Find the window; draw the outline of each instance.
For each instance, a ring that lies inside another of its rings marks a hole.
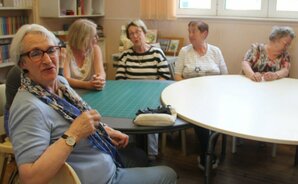
[[[211,0],[181,0],[179,5],[181,8],[185,8],[190,9],[188,8],[203,9],[211,9]]]
[[[219,0],[218,3],[218,15],[221,16],[235,16],[254,17],[266,17],[267,15],[267,10],[268,4],[267,6],[268,1],[266,0]]]
[[[275,18],[294,18],[298,17],[298,0],[177,0],[177,16],[201,16],[203,15],[208,16],[231,17],[235,16],[238,17],[252,17]]]
[[[177,0],[177,15],[180,16],[199,15],[216,15],[216,0]]]
[[[230,10],[261,10],[261,5],[262,1],[260,0],[248,0],[244,1],[234,0],[226,0],[225,3],[225,9]]]
[[[298,0],[275,0],[271,2],[269,12],[269,17],[282,18],[297,18],[298,16]]]

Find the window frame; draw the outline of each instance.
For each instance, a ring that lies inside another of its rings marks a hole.
[[[216,16],[217,10],[217,0],[210,0],[211,2],[211,9],[197,9],[193,8],[185,9],[180,8],[180,0],[176,0],[176,16],[181,17],[197,16],[201,15],[208,16]]]
[[[261,0],[261,10],[229,10],[225,9],[226,0],[218,0],[218,16],[229,16],[246,17],[267,17],[268,7],[268,0]]]
[[[281,20],[286,19],[284,20],[294,21],[292,20],[298,21],[297,19],[298,15],[298,11],[277,11],[276,8],[277,0],[261,0],[262,2],[262,8],[260,11],[256,10],[226,10],[224,5],[225,5],[226,0],[210,0],[211,2],[211,9],[208,10],[204,9],[184,9],[179,7],[179,0],[176,0],[176,16],[181,18],[186,17],[199,17],[222,18],[233,18],[237,19],[241,18],[248,19],[260,19]]]
[[[297,19],[298,15],[298,11],[278,11],[276,10],[277,0],[275,0],[271,1],[273,0],[269,1],[269,6],[268,17],[273,18],[282,18]]]

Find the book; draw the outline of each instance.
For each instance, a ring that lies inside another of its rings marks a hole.
[[[81,4],[81,0],[77,0],[77,15],[82,15],[82,9]]]

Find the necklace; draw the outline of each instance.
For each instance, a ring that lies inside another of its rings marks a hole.
[[[137,58],[138,63],[141,65],[144,61],[144,55],[140,55],[142,56],[138,55]]]
[[[136,53],[136,59],[140,65],[143,63],[144,63],[144,57],[146,56],[146,52],[147,52],[149,51],[151,47],[147,44],[145,44],[143,49],[141,48],[134,48],[134,52]]]

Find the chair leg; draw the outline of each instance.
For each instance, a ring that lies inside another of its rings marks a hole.
[[[272,157],[276,157],[276,149],[277,145],[275,144],[273,144],[272,147]]]
[[[222,143],[221,156],[221,160],[224,160],[225,159],[226,151],[227,137],[227,135],[222,134]]]
[[[3,181],[5,174],[7,163],[8,162],[8,158],[6,154],[4,153],[0,153],[0,175],[1,173],[0,178],[0,184],[4,183],[3,182]]]
[[[182,152],[185,157],[187,155],[186,146],[186,130],[181,130],[181,140]]]
[[[236,137],[232,137],[232,152],[233,154],[237,152],[237,149],[236,144],[237,138]]]
[[[162,133],[162,140],[161,149],[161,153],[164,153],[166,145],[167,139],[167,133]]]

